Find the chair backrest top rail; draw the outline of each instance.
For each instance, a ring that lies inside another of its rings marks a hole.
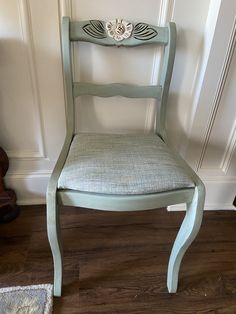
[[[84,95],[88,95],[102,97],[107,97],[120,96],[130,98],[154,98],[161,101],[162,91],[162,87],[158,85],[159,86],[141,86],[125,84],[116,83],[108,84],[96,84],[92,83],[74,82],[73,85],[73,96],[76,97]]]
[[[141,45],[157,44],[162,45],[166,45],[168,42],[168,27],[160,27],[141,22],[137,23],[131,23],[124,21],[120,19],[116,19],[116,20],[108,22],[98,20],[94,20],[70,22],[70,41],[83,41],[101,45],[106,46],[116,46],[133,47]]]

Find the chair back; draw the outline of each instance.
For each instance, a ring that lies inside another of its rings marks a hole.
[[[156,133],[164,138],[165,136],[165,130],[166,108],[175,54],[176,38],[176,30],[175,23],[171,22],[165,27],[159,27],[140,22],[132,24],[132,23],[117,19],[110,22],[106,22],[98,20],[82,21],[70,21],[69,17],[63,17],[62,26],[62,47],[63,57],[64,75],[66,94],[66,103],[67,131],[70,135],[74,133],[74,105],[76,96],[89,95],[103,97],[121,96],[131,98],[154,98],[160,102],[160,108],[159,113],[156,118]],[[109,47],[114,46],[121,47],[135,47],[145,45],[160,45],[164,47],[164,52],[161,69],[159,85],[153,86],[140,86],[116,83],[110,84],[97,84],[82,82],[74,82],[72,77],[71,54],[70,50],[72,42],[77,41],[88,42]]]

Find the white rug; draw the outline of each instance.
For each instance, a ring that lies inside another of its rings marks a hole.
[[[0,289],[0,313],[3,314],[48,314],[52,313],[53,299],[52,291],[54,287],[50,284],[40,284],[42,285],[20,286],[4,288]]]

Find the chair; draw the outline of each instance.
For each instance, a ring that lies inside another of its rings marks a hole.
[[[54,296],[61,296],[62,282],[62,250],[60,238],[60,230],[58,205],[77,206],[101,210],[118,211],[135,211],[158,208],[179,203],[187,203],[187,209],[186,214],[173,246],[169,261],[167,279],[167,285],[169,293],[175,293],[177,289],[179,268],[183,255],[196,236],[201,224],[204,205],[205,191],[203,183],[195,173],[169,144],[165,127],[166,109],[169,89],[175,53],[175,45],[176,31],[174,23],[169,23],[167,27],[158,27],[142,23],[131,24],[122,20],[117,20],[105,23],[97,20],[71,22],[68,17],[64,17],[62,24],[62,45],[66,99],[66,111],[67,131],[65,141],[60,155],[49,181],[47,193],[47,232],[53,256],[54,268]],[[73,82],[70,55],[70,44],[75,41],[85,41],[106,46],[114,46],[133,47],[141,45],[156,44],[164,46],[163,61],[159,86],[137,86],[125,84],[95,84],[83,82]],[[102,97],[120,96],[134,98],[154,98],[160,103],[159,113],[156,118],[156,131],[152,134],[104,134],[82,133],[75,134],[74,125],[74,102],[75,98],[82,95],[94,95]]]

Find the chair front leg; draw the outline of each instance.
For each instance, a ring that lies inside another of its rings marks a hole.
[[[61,296],[62,284],[62,266],[63,268],[62,259],[62,248],[61,243],[60,226],[59,219],[58,206],[56,202],[56,193],[48,193],[47,198],[47,232],[50,245],[53,257],[54,271],[54,296]]]
[[[169,261],[168,268],[167,281],[167,285],[169,293],[174,293],[177,291],[179,270],[182,259],[186,251],[197,235],[201,225],[203,213],[205,197],[205,188],[203,184],[199,182],[199,185],[195,187],[195,190],[192,201],[191,203],[187,204],[187,209],[185,217],[178,233],[172,249]]]

